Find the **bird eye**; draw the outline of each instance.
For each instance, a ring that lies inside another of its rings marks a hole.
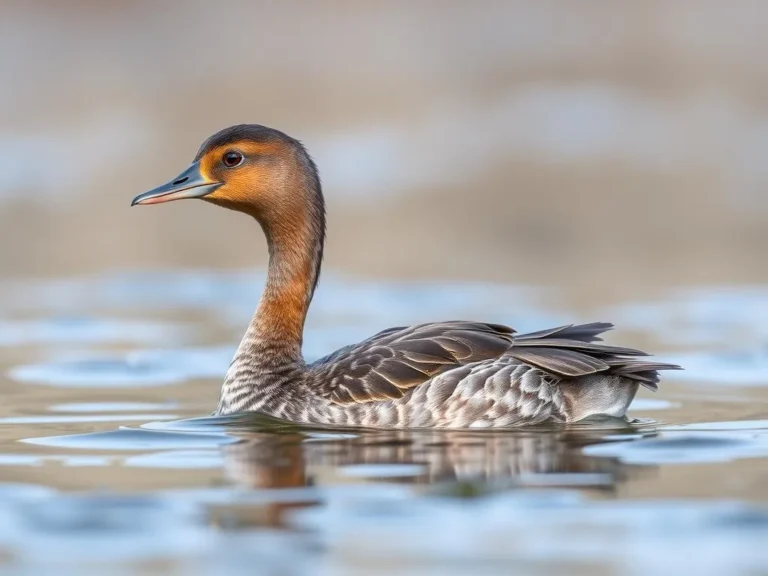
[[[231,151],[224,154],[222,161],[226,167],[232,168],[241,164],[244,158],[242,154],[238,152]]]

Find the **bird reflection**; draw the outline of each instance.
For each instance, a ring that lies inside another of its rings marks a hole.
[[[642,433],[630,427],[620,430],[595,427],[496,432],[482,431],[369,431],[363,432],[309,431],[293,426],[267,431],[248,431],[238,426],[236,434],[242,440],[224,447],[225,473],[230,481],[244,488],[270,490],[268,499],[254,508],[230,510],[230,524],[290,528],[288,511],[322,504],[322,494],[311,487],[367,482],[374,483],[388,482],[411,484],[415,487],[458,497],[473,496],[500,489],[530,489],[540,487],[576,488],[599,497],[608,497],[631,476],[643,473],[643,467],[625,465],[616,459],[587,456],[583,450],[585,446],[613,441],[623,437],[629,439],[654,434],[649,429]]]
[[[320,484],[368,481],[408,483],[426,485],[470,483],[479,487],[508,486],[577,486],[581,489],[611,491],[626,478],[627,468],[616,459],[591,457],[584,454],[582,448],[588,445],[605,442],[605,432],[549,431],[518,432],[426,431],[385,431],[354,433],[241,433],[242,440],[225,448],[226,474],[232,482],[252,488],[295,488]]]

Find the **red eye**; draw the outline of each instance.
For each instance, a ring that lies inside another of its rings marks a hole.
[[[225,153],[222,160],[225,166],[231,168],[236,166],[243,162],[243,155],[238,152],[231,151],[226,153]]]

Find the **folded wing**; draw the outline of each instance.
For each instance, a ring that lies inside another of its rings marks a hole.
[[[460,321],[451,321],[387,329],[358,344],[344,348],[314,363],[311,368],[321,393],[335,403],[344,405],[380,401],[401,398],[410,390],[447,371],[473,363],[484,362],[492,366],[494,359],[506,358],[498,366],[508,366],[509,357],[560,378],[575,378],[597,373],[611,373],[633,379],[651,389],[657,389],[658,370],[680,368],[674,365],[646,361],[639,358],[647,354],[633,349],[599,344],[599,334],[612,328],[612,324],[602,323],[572,325],[516,336],[513,329],[502,325]]]

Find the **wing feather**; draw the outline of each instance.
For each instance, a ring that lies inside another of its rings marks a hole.
[[[385,330],[356,345],[347,347],[315,363],[311,368],[323,393],[335,403],[346,404],[400,398],[409,390],[440,374],[462,365],[500,357],[512,344],[513,329],[502,325],[457,321],[426,324],[393,330]]]
[[[614,374],[635,380],[652,390],[657,388],[658,370],[680,369],[675,365],[638,359],[648,354],[635,349],[601,344],[599,335],[614,326],[607,323],[568,325],[516,336],[513,329],[502,325],[460,321],[449,321],[384,330],[356,345],[348,346],[314,363],[310,368],[321,394],[338,404],[350,404],[398,399],[414,388],[442,374],[463,366],[481,362],[488,363],[488,378],[509,364],[510,357],[520,363],[535,367],[556,378],[577,378],[598,373]],[[498,370],[494,368],[494,360],[498,365]]]

